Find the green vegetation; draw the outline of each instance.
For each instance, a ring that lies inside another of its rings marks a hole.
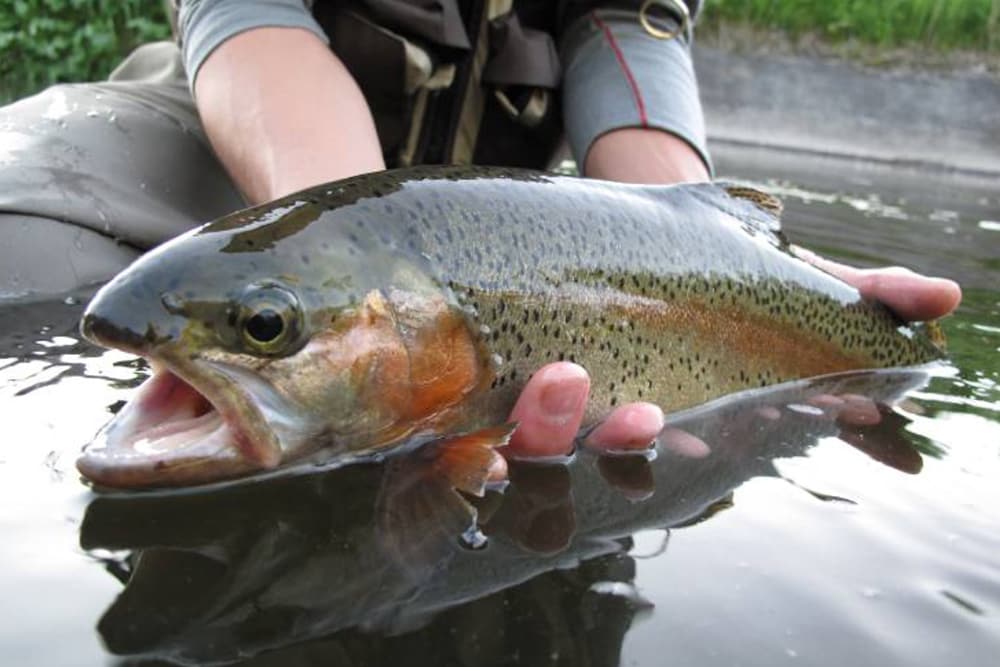
[[[1000,51],[1000,0],[706,0],[702,22],[706,28],[724,22],[747,24],[753,27],[784,30],[794,36],[812,33],[824,39],[837,42],[853,40],[882,47],[921,46],[940,50],[951,49]]]
[[[155,0],[5,0],[9,4],[0,11],[0,103],[32,93],[52,83],[104,79],[121,59],[139,43],[166,38],[170,33],[163,2]],[[881,47],[916,46],[941,50],[960,49],[1000,52],[1000,0],[706,0],[701,29],[708,31],[725,22],[786,31],[794,36],[812,34],[834,42],[856,41]]]
[[[105,78],[130,50],[144,42],[167,38],[170,30],[162,2],[155,0],[12,0],[8,0],[0,13],[0,103],[35,92],[51,83],[73,81],[99,80]]]

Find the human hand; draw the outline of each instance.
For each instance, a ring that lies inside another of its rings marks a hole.
[[[542,367],[527,383],[511,413],[510,421],[517,421],[519,425],[505,451],[506,455],[524,458],[537,458],[569,454],[582,424],[590,387],[590,379],[585,369],[576,364],[568,362],[555,362]],[[646,449],[664,426],[664,415],[659,407],[650,403],[631,403],[617,408],[585,438],[584,444],[600,450]]]
[[[590,379],[583,367],[567,362],[556,362],[543,367],[533,375],[522,392],[511,414],[511,420],[520,423],[504,453],[510,456],[529,458],[565,455],[572,451],[574,441],[581,426],[589,393]],[[903,268],[859,269],[828,260],[797,246],[794,250],[800,258],[840,278],[860,291],[863,296],[881,301],[906,321],[934,319],[951,313],[961,301],[961,290],[957,283],[946,279],[926,277]],[[647,448],[665,426],[662,409],[650,403],[633,403],[618,407],[584,439],[584,444],[602,451]],[[691,450],[690,455],[699,456],[698,442],[688,443],[677,437],[679,446]]]
[[[946,316],[957,308],[962,298],[961,287],[949,279],[924,276],[902,267],[886,267],[874,269],[859,269],[824,258],[804,248],[792,246],[793,253],[801,259],[855,287],[864,297],[880,301],[904,321],[924,321]]]

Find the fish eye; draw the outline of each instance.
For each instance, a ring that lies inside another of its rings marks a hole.
[[[285,323],[281,313],[269,308],[266,308],[250,316],[245,325],[245,332],[250,338],[259,343],[269,343],[279,338],[284,331],[285,327]]]
[[[241,298],[237,323],[243,343],[254,353],[269,355],[279,355],[286,352],[299,340],[301,328],[302,310],[298,301],[294,294],[285,288],[273,285],[251,287]]]

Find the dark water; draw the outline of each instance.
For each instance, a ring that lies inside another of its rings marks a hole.
[[[786,225],[797,242],[860,264],[898,263],[962,280],[966,296],[962,309],[945,323],[954,365],[933,370],[850,376],[753,392],[673,417],[672,427],[700,437],[711,449],[705,457],[664,441],[655,460],[578,458],[570,467],[515,465],[507,494],[488,496],[479,506],[487,548],[470,551],[446,534],[444,518],[415,509],[402,527],[390,529],[375,518],[387,469],[371,465],[235,485],[207,493],[97,496],[81,483],[72,465],[80,448],[146,373],[141,364],[121,353],[99,351],[77,341],[74,325],[82,299],[0,309],[0,410],[9,434],[0,455],[0,585],[6,604],[0,614],[0,655],[5,664],[71,665],[208,664],[242,662],[253,665],[776,665],[996,665],[1000,647],[1000,192],[974,180],[816,163],[790,165],[736,151],[719,162],[735,176],[777,175],[766,184],[786,197]],[[817,410],[817,396],[848,396],[848,403]]]

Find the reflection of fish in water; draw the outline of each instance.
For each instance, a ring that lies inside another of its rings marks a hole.
[[[322,448],[327,459],[346,460],[424,434],[470,431],[501,424],[529,373],[546,362],[566,358],[583,364],[594,377],[589,422],[619,403],[647,399],[672,411],[744,388],[844,370],[921,363],[941,354],[925,335],[903,327],[882,306],[862,301],[855,289],[791,256],[777,234],[768,198],[708,184],[661,187],[633,186],[506,170],[438,168],[367,175],[315,188],[220,219],[152,251],[108,284],[94,299],[83,318],[83,332],[90,340],[149,358],[155,374],[82,456],[78,466],[87,477],[110,487],[196,484],[274,467]],[[480,457],[455,457],[467,479],[485,475]]]
[[[680,455],[665,444],[652,462],[640,456],[597,457],[582,451],[569,466],[512,464],[509,490],[478,502],[489,546],[479,550],[464,549],[439,525],[447,503],[427,503],[413,508],[410,524],[381,525],[376,503],[392,466],[360,465],[219,488],[96,497],[88,507],[81,529],[81,545],[100,554],[134,550],[127,566],[110,564],[128,584],[97,625],[107,648],[115,654],[193,664],[219,663],[282,649],[261,657],[261,665],[292,664],[297,649],[308,654],[312,665],[324,654],[330,664],[343,664],[345,650],[357,665],[401,664],[388,658],[390,646],[422,657],[421,664],[454,664],[453,652],[480,638],[491,657],[462,664],[550,663],[523,657],[534,634],[595,639],[575,646],[596,652],[571,664],[616,665],[622,637],[640,600],[622,600],[634,571],[628,556],[628,536],[644,530],[660,530],[701,522],[726,505],[734,489],[752,478],[781,476],[773,461],[805,455],[818,441],[835,448],[832,438],[863,443],[866,454],[911,472],[921,461],[902,413],[881,425],[845,423],[842,406],[815,412],[801,409],[831,395],[863,395],[883,405],[927,381],[924,373],[894,370],[840,375],[744,392],[675,415],[671,424],[711,444],[711,454],[700,459]],[[847,478],[836,486],[845,499],[788,480],[823,501],[864,500],[866,489]],[[603,605],[595,618],[578,601],[584,595],[623,602]],[[529,618],[541,607],[533,632],[513,632],[516,619]],[[391,636],[426,624],[431,626],[406,638]],[[392,458],[393,465],[420,455],[417,451]],[[412,653],[413,642],[427,641],[426,652]],[[411,550],[402,557],[392,551],[398,547]],[[414,553],[414,533],[423,540]],[[618,562],[617,575],[604,565]]]

